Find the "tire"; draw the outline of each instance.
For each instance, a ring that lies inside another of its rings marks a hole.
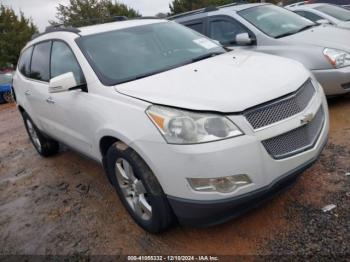
[[[167,229],[174,224],[175,218],[168,202],[167,198],[153,173],[140,156],[132,149],[123,143],[117,142],[108,149],[106,157],[107,159],[107,173],[121,200],[124,206],[137,224],[145,230],[151,233],[159,233]]]
[[[44,157],[48,157],[56,154],[59,150],[59,143],[43,134],[35,125],[31,119],[26,112],[23,112],[22,115],[27,133],[33,145],[39,154]]]
[[[4,94],[3,92],[3,96],[2,94],[4,100],[8,103],[10,103],[14,102],[14,99],[11,92],[5,92]]]

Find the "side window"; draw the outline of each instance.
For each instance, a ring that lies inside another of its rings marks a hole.
[[[203,22],[197,22],[195,23],[185,24],[185,26],[189,27],[189,28],[198,32],[202,34],[204,33],[204,31]]]
[[[85,79],[82,71],[73,53],[69,47],[64,42],[58,41],[54,41],[52,46],[51,63],[51,78],[55,77],[68,72],[72,72],[75,78],[78,85],[85,84]]]
[[[50,68],[49,70],[50,59],[51,41],[47,42],[40,43],[34,46],[34,47],[31,64],[31,69],[30,76],[31,78],[43,81],[48,82],[50,78]]]
[[[209,29],[210,33],[210,38],[214,39],[218,41],[222,44],[235,44],[236,42],[235,40],[237,35],[243,33],[249,33],[245,27],[238,22],[233,20],[223,19],[218,19],[210,21]]]
[[[324,19],[323,17],[322,19],[322,17],[315,14],[311,12],[305,11],[295,11],[295,13],[299,14],[299,15],[312,21],[315,22],[319,20]]]
[[[18,68],[19,70],[24,76],[29,77],[30,75],[30,64],[33,47],[29,47],[23,52],[19,60],[18,64]]]

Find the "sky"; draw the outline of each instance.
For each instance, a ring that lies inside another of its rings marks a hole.
[[[67,5],[69,2],[69,0],[0,0],[0,3],[13,8],[17,14],[20,10],[23,11],[26,17],[31,17],[34,23],[39,27],[39,31],[43,31],[48,24],[48,21],[55,19],[56,10],[56,6],[59,4]],[[160,12],[169,12],[169,3],[173,1],[170,0],[120,0],[117,2],[123,3],[133,8],[138,11],[143,15],[148,16],[152,16]]]

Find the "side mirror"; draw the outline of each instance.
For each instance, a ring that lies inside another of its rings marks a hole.
[[[326,25],[329,24],[327,25],[331,24],[331,22],[325,19],[319,19],[321,20],[317,20],[316,23],[320,25]]]
[[[250,37],[248,33],[239,33],[241,34],[236,35],[236,44],[239,45],[250,45],[254,42],[253,41]]]
[[[64,92],[76,89],[79,89],[79,87],[72,72],[69,72],[58,76],[51,79],[49,85],[49,93],[55,93]]]

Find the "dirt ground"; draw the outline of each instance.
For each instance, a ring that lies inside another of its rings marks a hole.
[[[122,206],[114,190],[107,180],[102,167],[98,164],[70,150],[64,150],[53,158],[41,158],[30,143],[19,113],[14,105],[4,104],[0,106],[0,254],[102,255],[143,254],[244,255],[293,254],[306,255],[315,254],[348,256],[350,244],[350,176],[344,176],[350,169],[350,96],[330,100],[331,128],[329,143],[319,161],[302,176],[292,188],[259,208],[223,225],[202,229],[177,227],[161,235],[153,235],[146,233],[135,224]],[[336,204],[337,208],[325,214],[321,209],[329,204]]]

